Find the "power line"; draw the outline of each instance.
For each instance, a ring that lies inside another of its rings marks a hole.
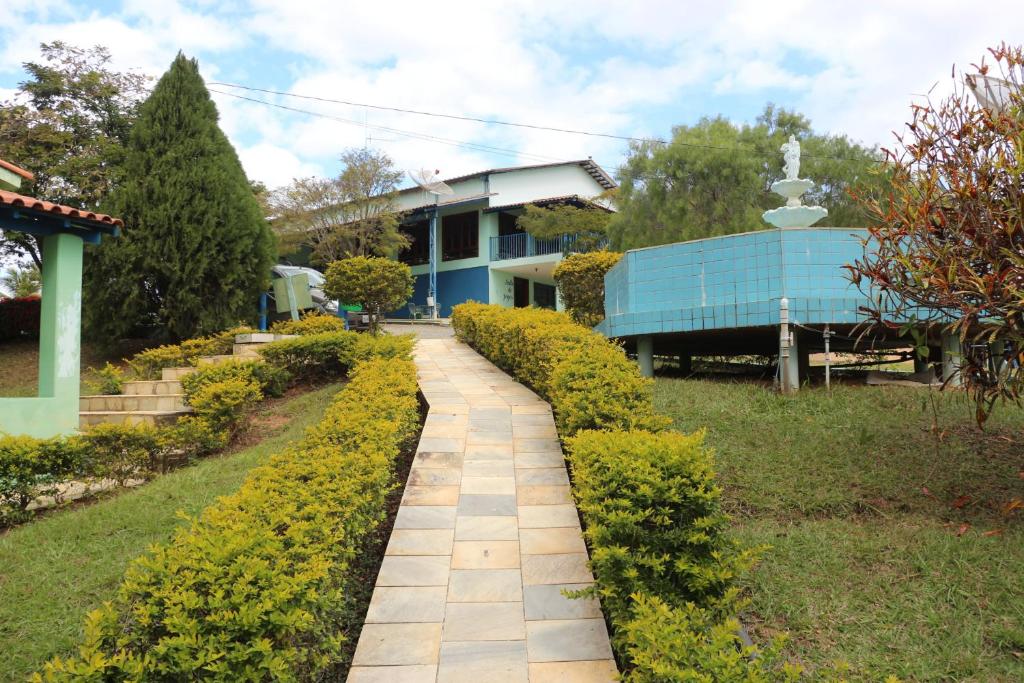
[[[330,103],[408,114],[441,118],[494,125],[498,125],[554,132],[612,139],[634,142],[650,141],[665,144],[664,140],[649,138],[639,138],[609,133],[564,128],[467,116],[418,110],[356,102],[310,95],[305,95],[223,82],[211,82],[210,85],[243,89],[251,91]]]
[[[287,97],[407,114],[479,123],[586,136],[641,143],[671,144],[704,149],[733,152],[758,152],[756,150],[739,147],[728,147],[685,142],[677,142],[671,143],[665,139],[649,137],[645,138],[601,132],[508,121],[445,113],[358,102],[321,96],[301,94],[224,82],[211,82],[210,85],[233,88]],[[862,163],[867,163],[864,159],[839,156],[802,154],[802,159],[826,159]],[[267,101],[251,99],[266,104],[274,104]],[[215,91],[237,97],[244,97],[220,91]]]
[[[527,157],[537,161],[561,163],[574,160],[558,157],[554,157],[504,148],[494,147],[472,142],[448,138],[372,124],[320,112],[293,107],[220,90],[209,88],[210,92],[219,94],[288,111],[326,119],[364,128],[371,128],[415,139],[439,143],[462,148],[515,158]],[[621,176],[629,176],[634,179],[665,179],[665,175],[661,173],[645,173],[622,167],[610,167],[611,171]]]
[[[359,127],[366,127],[388,132],[412,138],[480,151],[517,157],[531,157],[540,161],[552,161],[559,162],[567,160],[559,158],[479,144],[467,141],[458,140],[422,133],[366,123],[329,114],[293,107],[246,96],[210,88],[209,91],[215,93],[284,110],[331,120]]]

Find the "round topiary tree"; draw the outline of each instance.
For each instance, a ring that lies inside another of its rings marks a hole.
[[[397,309],[404,305],[413,294],[413,277],[408,265],[387,258],[359,256],[332,262],[326,270],[325,294],[346,303],[359,303],[370,315],[370,328],[372,333],[377,334],[380,328],[380,318],[383,312]]]
[[[591,328],[604,318],[604,276],[622,257],[621,253],[605,251],[596,251],[588,253],[574,254],[567,257],[556,266],[553,275],[565,306],[566,310],[575,321]]]

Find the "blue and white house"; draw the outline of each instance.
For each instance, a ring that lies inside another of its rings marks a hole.
[[[591,159],[575,161],[487,170],[445,180],[454,193],[436,198],[418,187],[400,191],[397,200],[397,209],[406,213],[402,229],[412,240],[411,246],[399,255],[399,260],[409,264],[416,279],[411,308],[394,312],[394,317],[408,317],[412,311],[426,310],[429,286],[431,217],[437,212],[434,254],[436,269],[436,301],[439,317],[448,317],[454,305],[471,300],[511,307],[537,306],[555,309],[561,306],[552,275],[555,266],[572,247],[573,239],[536,240],[517,227],[516,222],[527,204],[591,206],[598,195],[616,186],[614,180]]]

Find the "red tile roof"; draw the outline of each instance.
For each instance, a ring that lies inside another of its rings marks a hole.
[[[0,167],[1,167],[22,177],[30,181],[34,180],[34,176],[32,173],[21,168],[2,159],[0,159]]]
[[[123,220],[105,214],[101,214],[52,203],[15,193],[0,190],[0,207],[5,205],[17,208],[59,215],[89,222],[117,226],[123,226]]]

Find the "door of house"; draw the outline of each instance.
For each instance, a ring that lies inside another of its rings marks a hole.
[[[529,280],[515,276],[514,281],[514,306],[518,308],[530,306],[530,295]]]

